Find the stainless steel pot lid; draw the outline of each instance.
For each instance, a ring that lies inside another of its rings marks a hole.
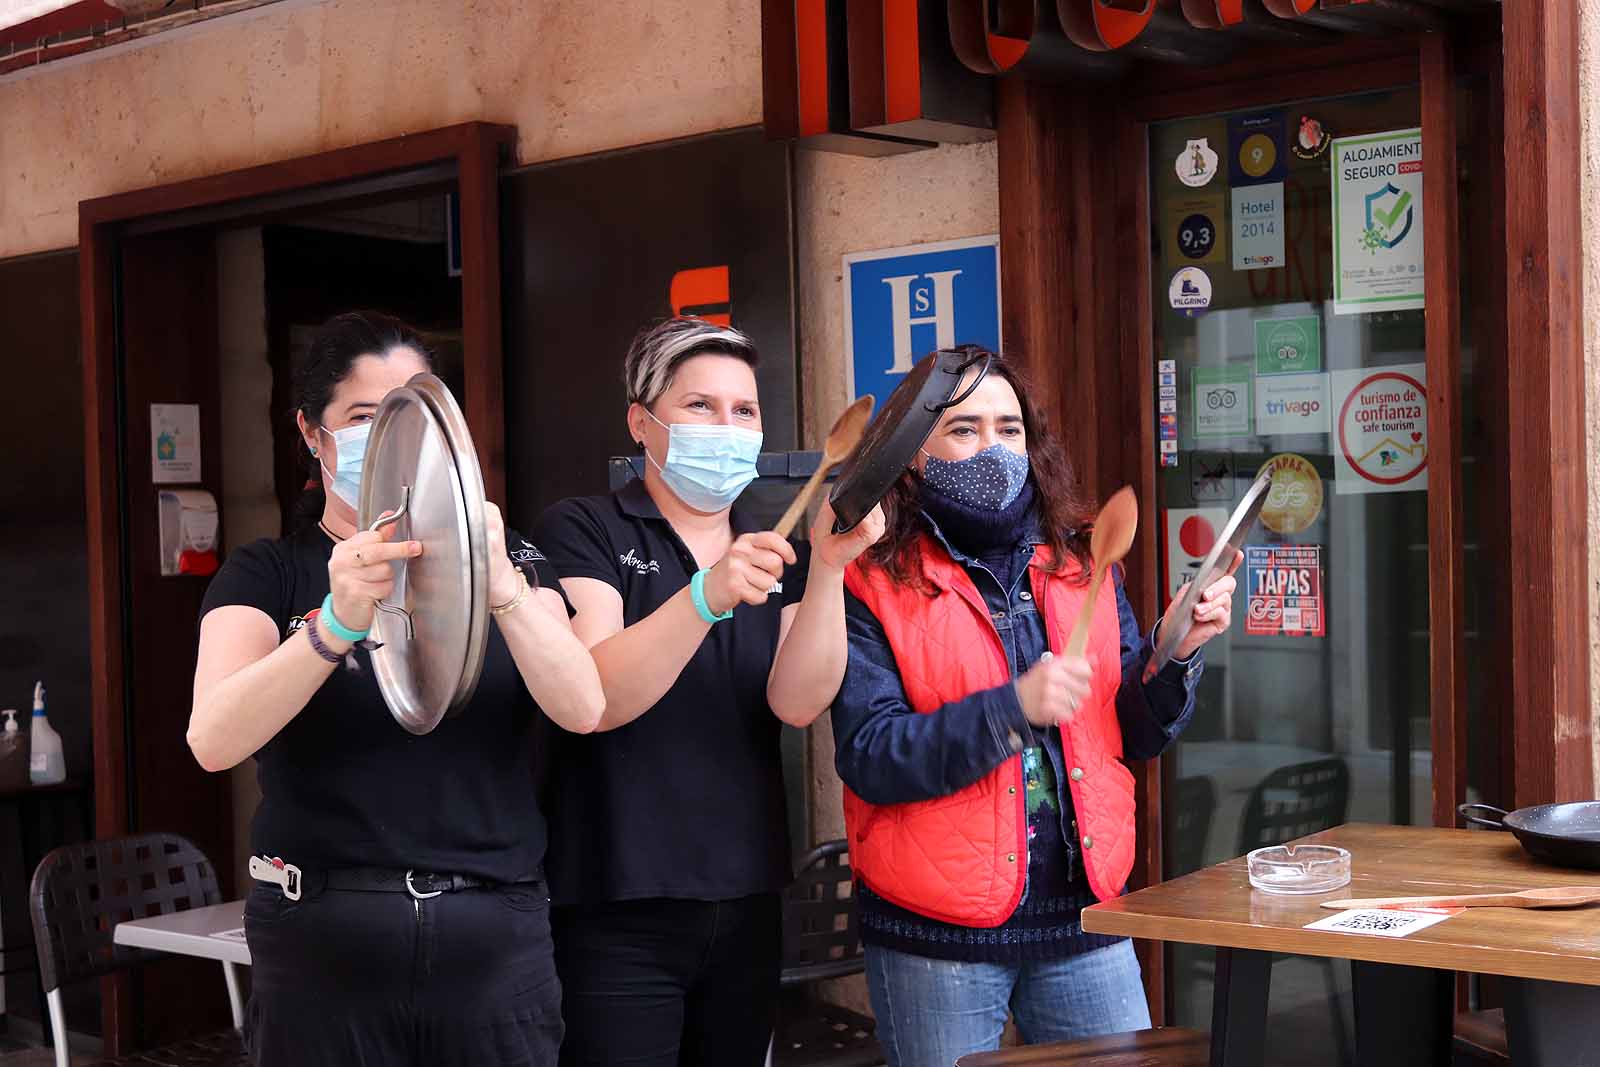
[[[1212,548],[1201,563],[1188,590],[1161,625],[1161,639],[1146,667],[1142,680],[1148,682],[1171,659],[1176,649],[1192,628],[1194,608],[1205,591],[1218,579],[1225,575],[1234,558],[1264,507],[1272,484],[1272,471],[1263,469],[1251,484],[1232,513]]]
[[[438,378],[424,372],[386,396],[375,419],[366,454],[358,512],[358,525],[367,530],[380,523],[393,528],[392,538],[421,541],[424,553],[417,559],[395,562],[396,580],[392,595],[374,615],[371,661],[383,697],[397,722],[413,734],[427,734],[447,715],[461,710],[475,691],[483,665],[488,626],[487,593],[488,568],[484,492],[480,469],[464,417],[450,392]],[[384,513],[396,511],[399,517],[381,520]]]

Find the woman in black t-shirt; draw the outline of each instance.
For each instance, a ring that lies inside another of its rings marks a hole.
[[[843,569],[882,533],[880,512],[843,537],[831,534],[833,515],[825,504],[812,531],[810,553],[756,526],[731,503],[754,477],[762,439],[752,344],[741,332],[697,319],[673,319],[639,335],[625,359],[629,432],[646,456],[645,475],[612,495],[562,501],[541,519],[536,536],[549,552],[576,611],[574,626],[599,666],[608,704],[598,734],[558,738],[550,761],[551,875],[558,968],[564,988],[564,1065],[747,1067],[762,1062],[771,1035],[779,971],[779,894],[791,877],[780,751],[781,723],[805,727],[831,703],[843,676],[847,656]]]
[[[488,506],[489,602],[495,609],[481,680],[470,705],[425,736],[412,736],[390,716],[378,690],[368,652],[355,645],[392,587],[392,561],[421,555],[422,545],[356,530],[355,502],[370,423],[383,396],[429,366],[426,350],[413,331],[387,316],[353,312],[324,323],[294,373],[298,425],[328,492],[318,517],[284,539],[258,541],[233,552],[205,597],[188,743],[204,768],[219,772],[255,755],[263,797],[252,829],[253,851],[281,871],[297,867],[300,877],[286,886],[258,879],[246,904],[245,927],[254,966],[246,1033],[254,1063],[308,1065],[554,1064],[562,1030],[542,868],[547,834],[534,802],[528,743],[534,716],[540,711],[565,730],[587,732],[598,725],[604,698],[593,661],[575,635],[553,570],[533,546],[505,530],[498,509]]]

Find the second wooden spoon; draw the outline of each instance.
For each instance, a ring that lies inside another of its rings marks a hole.
[[[801,490],[774,528],[774,532],[787,539],[805,511],[816,491],[832,468],[847,458],[859,442],[870,418],[875,400],[869,393],[859,398],[838,417],[824,444],[822,458],[816,470]]]
[[[1554,887],[1499,894],[1473,894],[1454,896],[1437,896],[1348,899],[1320,902],[1323,908],[1342,910],[1357,908],[1456,907],[1563,908],[1600,903],[1600,887]]]
[[[1106,569],[1124,558],[1132,544],[1138,525],[1138,508],[1133,490],[1126,486],[1114,494],[1096,517],[1091,535],[1090,546],[1093,568],[1090,586],[1066,646],[1066,656],[1082,656],[1086,647],[1090,625]]]

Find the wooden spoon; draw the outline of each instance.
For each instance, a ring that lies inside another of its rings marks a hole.
[[[1090,544],[1093,569],[1090,585],[1067,644],[1065,655],[1082,656],[1086,647],[1090,625],[1105,572],[1111,565],[1121,561],[1128,552],[1137,530],[1138,514],[1137,502],[1131,487],[1125,486],[1114,494],[1101,510],[1094,522]]]
[[[790,535],[829,471],[849,456],[860,440],[869,421],[875,401],[872,394],[861,396],[838,417],[824,444],[822,459],[816,470],[774,528],[774,532],[786,538]]]
[[[1479,907],[1536,908],[1565,908],[1600,903],[1600,887],[1572,887],[1544,888],[1510,893],[1473,894],[1453,896],[1396,897],[1361,899],[1347,899],[1322,902],[1320,907],[1339,910],[1358,908]]]

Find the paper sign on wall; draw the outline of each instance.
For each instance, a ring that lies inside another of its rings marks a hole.
[[[1167,591],[1165,601],[1170,602],[1187,582],[1192,581],[1205,557],[1215,544],[1229,517],[1228,508],[1209,507],[1189,509],[1167,509],[1165,513],[1165,548]]]
[[[1427,489],[1427,411],[1425,363],[1379,368],[1339,371],[1332,374],[1334,429],[1333,451],[1336,465],[1336,491],[1339,495],[1423,490]]]
[[[172,483],[195,483],[201,480],[201,462],[199,422],[200,408],[195,404],[151,404],[152,481],[157,484]]]
[[[1194,437],[1216,437],[1247,436],[1251,433],[1251,374],[1247,368],[1197,368],[1193,372]]]
[[[1334,140],[1332,144],[1333,272],[1335,312],[1341,315],[1424,307],[1423,191],[1423,163],[1421,129],[1410,129]]]
[[[1246,634],[1264,636],[1325,636],[1325,617],[1323,595],[1322,545],[1270,545],[1245,547],[1245,561],[1247,597]]]

